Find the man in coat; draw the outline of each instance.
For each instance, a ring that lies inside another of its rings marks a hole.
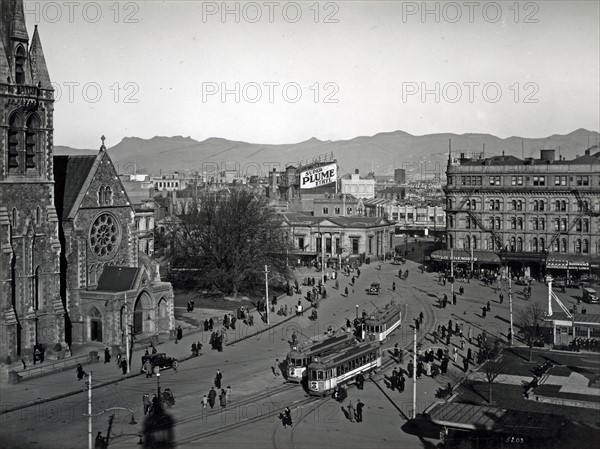
[[[359,398],[356,405],[356,421],[360,423],[361,422],[363,421],[362,416],[362,412],[364,405],[365,404],[361,402]]]
[[[152,402],[150,398],[149,397],[148,393],[144,393],[143,398],[143,405],[144,415],[147,415],[150,411],[152,407]]]
[[[221,388],[222,372],[221,374],[220,370],[217,370],[214,382],[215,387],[220,389]]]
[[[111,359],[111,357],[110,352],[108,347],[106,347],[104,351],[104,364],[109,363],[110,363]]]
[[[213,406],[214,407],[217,394],[213,386],[209,392],[208,397],[208,402],[212,410]]]

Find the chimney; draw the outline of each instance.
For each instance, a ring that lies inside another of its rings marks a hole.
[[[359,169],[355,169],[355,174],[359,175],[357,174],[359,174]]]
[[[542,149],[540,154],[540,158],[542,161],[546,161],[548,163],[552,163],[555,159],[555,150],[553,149]]]
[[[590,155],[591,153],[591,152],[590,148],[589,148],[585,150],[584,154],[586,155]]]

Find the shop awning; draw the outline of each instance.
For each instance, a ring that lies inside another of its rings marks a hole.
[[[553,254],[549,254],[546,263],[547,268],[558,269],[575,269],[586,270],[590,268],[590,264],[591,260],[589,256],[579,255]]]
[[[472,254],[465,250],[436,250],[431,255],[431,260],[446,261],[450,261],[451,257],[454,262],[470,263],[472,261],[477,263],[492,264],[501,264],[500,258],[497,254],[490,251],[474,250]]]

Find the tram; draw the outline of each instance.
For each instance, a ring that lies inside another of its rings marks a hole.
[[[382,342],[386,340],[391,333],[401,326],[401,321],[402,317],[401,308],[398,304],[391,302],[385,306],[385,308],[374,313],[367,317],[365,321],[365,331],[371,340]]]
[[[300,383],[307,376],[306,372],[308,365],[312,362],[315,357],[324,356],[334,351],[338,351],[346,347],[357,343],[352,334],[344,334],[329,337],[321,341],[311,341],[299,348],[288,353],[286,359],[287,361],[288,381]]]
[[[308,378],[309,394],[316,396],[322,396],[332,392],[335,387],[348,381],[361,372],[365,373],[371,371],[380,367],[382,362],[382,356],[378,345],[367,342],[350,347],[340,352],[324,358],[316,358],[308,367]]]

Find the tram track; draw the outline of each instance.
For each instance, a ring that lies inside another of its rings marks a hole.
[[[193,434],[181,439],[177,440],[177,445],[183,445],[209,438],[222,433],[234,430],[277,416],[287,407],[295,409],[314,402],[322,400],[321,398],[309,396],[292,404],[291,407],[288,405],[284,405],[273,409],[267,413],[241,420],[215,428]]]

